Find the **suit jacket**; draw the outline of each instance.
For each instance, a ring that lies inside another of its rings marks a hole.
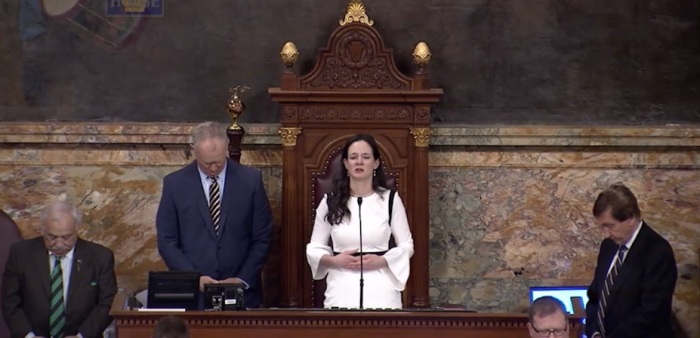
[[[5,318],[10,328],[12,337],[22,338],[30,332],[42,337],[49,337],[49,322],[50,300],[49,281],[50,277],[49,254],[41,236],[18,242],[12,245],[3,278],[2,293]],[[76,335],[80,333],[86,338],[95,338],[102,337],[103,332],[111,322],[109,313],[117,288],[114,267],[114,257],[112,251],[98,244],[78,239],[75,246],[65,310],[66,321],[64,328],[64,335]]]
[[[22,238],[16,224],[7,214],[0,210],[0,271],[4,271],[9,255],[11,245],[23,239]],[[10,337],[10,332],[5,319],[4,312],[1,305],[0,307],[0,337]],[[0,290],[2,285],[2,279],[0,279]],[[0,304],[2,304],[2,300],[0,300]]]
[[[170,270],[195,271],[218,280],[234,277],[239,278],[248,283],[249,288],[245,293],[246,307],[259,307],[262,301],[260,282],[260,275],[270,248],[272,225],[272,214],[260,171],[253,168],[241,165],[228,158],[227,163],[223,194],[221,198],[220,235],[216,236],[196,162],[168,175],[164,178],[162,195],[156,219],[158,249],[166,264]]]
[[[630,249],[614,283],[609,297],[604,322],[606,338],[664,338],[673,337],[672,318],[672,298],[677,278],[677,268],[672,248],[668,242],[644,222]],[[594,278],[588,290],[589,301],[586,307],[586,332],[589,338],[596,332],[600,332],[597,317],[599,299],[611,263],[617,254],[619,246],[609,239],[605,239],[601,245]]]

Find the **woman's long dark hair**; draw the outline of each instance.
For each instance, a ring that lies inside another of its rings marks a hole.
[[[328,212],[325,218],[332,226],[341,223],[345,217],[349,217],[350,213],[347,205],[350,195],[349,180],[350,180],[347,169],[341,161],[341,166],[333,180],[333,191],[328,196],[327,200],[328,208]],[[388,189],[378,146],[375,140],[371,135],[365,134],[356,134],[347,141],[343,149],[342,156],[343,161],[348,159],[349,147],[354,143],[360,141],[364,141],[368,143],[372,150],[374,159],[379,160],[380,164],[376,170],[372,180],[372,187],[373,191],[378,192],[384,191]]]

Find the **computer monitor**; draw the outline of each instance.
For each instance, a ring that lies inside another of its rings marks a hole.
[[[570,314],[574,314],[574,306],[571,297],[581,297],[583,301],[583,308],[588,301],[587,291],[588,287],[586,286],[537,286],[530,288],[530,303],[531,303],[538,298],[545,296],[551,296],[558,299],[563,302],[566,307],[567,312]]]
[[[161,309],[175,309],[198,310],[199,282],[200,275],[198,272],[180,271],[149,271],[148,292],[148,308]]]

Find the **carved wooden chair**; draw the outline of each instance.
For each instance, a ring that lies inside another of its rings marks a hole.
[[[322,171],[312,174],[311,189],[314,209],[311,219],[311,227],[316,217],[315,211],[325,194],[332,192],[334,178],[341,172],[343,164],[342,161],[342,151],[344,145],[340,145],[331,151],[328,155],[323,167]],[[325,299],[326,279],[321,280],[314,280],[312,283],[312,295],[313,307],[322,308]],[[382,159],[381,164],[386,175],[387,185],[392,189],[398,189],[398,172],[390,170],[386,163],[384,152],[380,150],[380,155]]]
[[[394,184],[402,196],[414,239],[415,253],[411,260],[411,273],[404,294],[404,307],[429,308],[428,256],[429,252],[428,149],[430,133],[430,106],[440,101],[443,91],[438,88],[430,88],[428,72],[423,68],[427,62],[416,63],[421,67],[411,76],[398,71],[392,50],[386,47],[381,36],[367,16],[361,2],[353,0],[349,5],[346,17],[331,34],[325,47],[319,48],[314,67],[307,74],[298,74],[292,69],[297,55],[292,43],[286,43],[281,56],[287,68],[281,75],[280,86],[267,89],[272,99],[280,104],[283,171],[282,198],[283,262],[281,307],[321,307],[325,287],[312,279],[304,249],[310,238],[314,217],[313,213],[324,193],[329,191],[333,173],[340,160],[338,155],[348,136],[360,132],[373,135],[380,147],[387,174],[411,184]]]

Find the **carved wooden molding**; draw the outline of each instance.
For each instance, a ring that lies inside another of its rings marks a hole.
[[[399,311],[292,311],[256,310],[241,312],[187,312],[179,315],[187,322],[193,332],[201,328],[222,330],[233,332],[238,329],[243,330],[287,329],[290,337],[295,335],[296,329],[335,330],[340,328],[351,329],[394,329],[397,334],[401,331],[430,328],[438,329],[447,327],[484,330],[483,332],[520,332],[526,335],[528,318],[526,314],[484,314],[455,311],[423,311],[419,312]],[[134,311],[112,312],[118,332],[124,332],[131,328],[155,325],[159,318],[170,313],[141,313]],[[580,316],[570,316],[569,321],[572,334],[582,327]]]
[[[319,105],[304,105],[299,107],[301,112],[300,121],[346,122],[351,121],[375,121],[410,122],[413,110],[412,106],[379,106],[375,105],[369,106]]]

